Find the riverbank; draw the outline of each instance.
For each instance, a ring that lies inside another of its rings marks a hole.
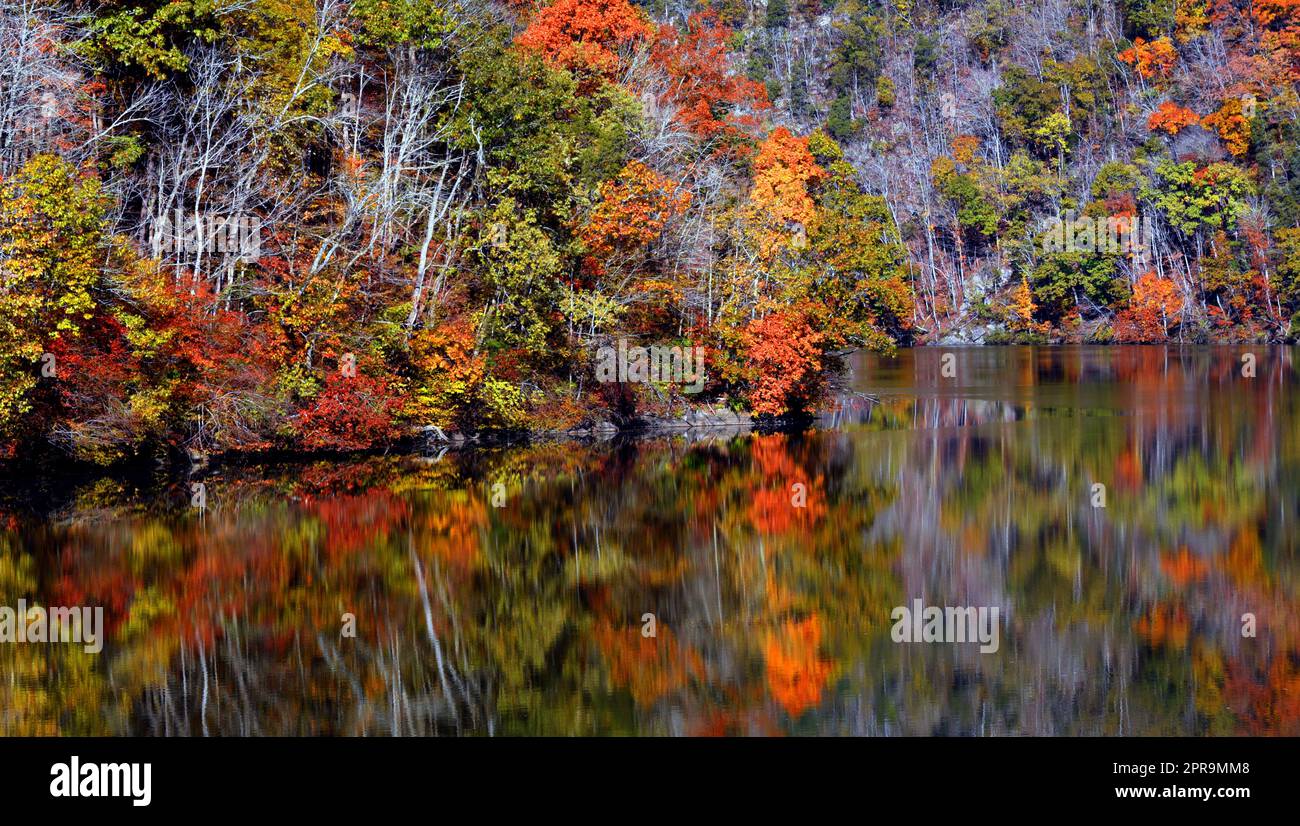
[[[683,436],[689,440],[728,438],[749,433],[796,432],[821,426],[835,427],[847,419],[863,414],[880,399],[868,393],[844,392],[836,395],[829,406],[816,414],[778,417],[757,417],[722,406],[703,405],[689,408],[679,416],[639,415],[620,422],[605,418],[567,429],[454,431],[431,425],[411,428],[405,435],[386,444],[365,449],[347,450],[274,448],[263,450],[203,451],[170,447],[153,453],[133,456],[107,466],[79,460],[48,448],[36,454],[0,461],[0,479],[12,482],[28,476],[34,471],[82,477],[132,476],[156,470],[175,477],[197,477],[225,465],[251,465],[326,460],[348,461],[383,455],[440,455],[448,451],[507,448],[558,442],[597,443]]]

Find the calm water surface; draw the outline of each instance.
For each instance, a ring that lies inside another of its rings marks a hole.
[[[204,477],[207,510],[191,509],[190,480],[23,480],[0,495],[0,605],[104,606],[108,644],[95,656],[77,646],[0,643],[0,734],[834,734],[857,735],[1300,734],[1300,412],[1292,348],[1076,348],[926,349],[855,358],[851,389],[880,395],[880,406],[846,402],[811,433],[660,438],[629,444],[558,444],[454,454],[215,470]],[[1000,649],[983,655],[975,644],[894,643],[890,610],[918,599],[931,606],[998,606]],[[1255,377],[1242,376],[1244,353],[1255,354]],[[1255,615],[1255,636],[1243,636],[1243,614]]]

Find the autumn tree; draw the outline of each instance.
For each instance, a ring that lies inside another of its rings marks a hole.
[[[1177,51],[1168,37],[1160,37],[1150,42],[1138,36],[1131,47],[1118,53],[1118,58],[1125,63],[1134,67],[1143,79],[1166,78],[1171,74],[1178,57]]]
[[[632,161],[621,171],[616,179],[603,183],[600,188],[600,200],[596,205],[581,232],[581,237],[588,250],[598,258],[608,258],[619,252],[625,253],[648,244],[658,238],[670,220],[684,211],[691,201],[690,191],[638,161]]]
[[[754,220],[760,228],[759,249],[764,256],[771,256],[784,246],[801,243],[816,215],[816,206],[809,188],[822,179],[825,174],[808,149],[808,139],[794,136],[784,127],[778,127],[763,141],[753,162],[754,180],[749,199]]]
[[[1165,159],[1158,163],[1155,170],[1159,184],[1144,186],[1143,195],[1163,211],[1172,225],[1187,236],[1206,230],[1235,228],[1237,220],[1247,209],[1246,198],[1254,192],[1254,185],[1244,171],[1232,164],[1219,162],[1201,166],[1191,161],[1181,162]]]
[[[1127,307],[1118,314],[1115,321],[1116,336],[1120,341],[1143,342],[1162,342],[1168,340],[1170,329],[1179,323],[1183,305],[1176,286],[1171,280],[1159,277],[1155,272],[1146,272],[1135,284]]]
[[[602,77],[611,77],[616,69],[619,50],[650,38],[652,31],[642,12],[625,0],[557,0],[537,13],[515,41],[522,47],[540,54],[552,65]]]
[[[822,368],[822,337],[810,324],[805,310],[791,308],[770,313],[749,323],[743,332],[744,350],[750,384],[749,408],[757,416],[776,416],[813,410],[825,391],[825,379]]]
[[[1249,148],[1250,122],[1243,112],[1241,97],[1231,97],[1224,101],[1222,106],[1202,119],[1202,125],[1218,134],[1232,156],[1237,157],[1245,155]]]
[[[45,154],[34,159],[14,176],[0,183],[0,438],[16,435],[25,416],[33,409],[32,393],[37,386],[42,357],[59,339],[76,339],[95,315],[105,287],[100,269],[106,246],[105,223],[106,203],[97,180],[83,176],[64,160]]]
[[[684,33],[668,25],[659,27],[651,52],[652,61],[666,76],[668,84],[664,97],[677,107],[676,120],[701,140],[713,142],[722,150],[742,142],[757,125],[757,116],[771,106],[762,85],[737,73],[729,62],[731,31],[719,22],[714,12],[696,12],[687,21]]]
[[[1171,101],[1165,101],[1147,118],[1147,128],[1152,131],[1163,131],[1170,135],[1177,135],[1182,129],[1200,122],[1200,118],[1194,111],[1178,105]]]

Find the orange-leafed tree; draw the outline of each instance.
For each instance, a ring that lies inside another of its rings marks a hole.
[[[1179,586],[1185,586],[1205,578],[1209,568],[1207,563],[1192,553],[1187,547],[1183,545],[1177,553],[1161,553],[1160,566],[1165,575],[1175,584]]]
[[[515,41],[520,47],[539,53],[550,65],[611,78],[617,68],[619,50],[648,39],[652,32],[643,12],[625,0],[557,0],[533,16],[528,26]]]
[[[1170,135],[1176,135],[1186,127],[1199,123],[1201,119],[1193,110],[1178,105],[1168,100],[1161,103],[1157,110],[1148,117],[1147,128],[1151,131],[1163,131]]]
[[[1184,606],[1176,603],[1156,602],[1135,622],[1134,626],[1137,636],[1153,649],[1168,647],[1175,650],[1180,650],[1186,647],[1190,636],[1190,619]]]
[[[658,238],[670,220],[680,214],[689,206],[692,195],[677,182],[656,172],[644,163],[632,161],[623,168],[616,179],[602,184],[600,190],[601,198],[580,233],[581,239],[592,254],[601,258],[607,258],[619,253],[626,253],[649,244]]]
[[[644,637],[639,626],[622,626],[602,617],[592,630],[592,635],[609,668],[610,679],[613,684],[626,689],[636,704],[642,707],[649,707],[662,698],[682,690],[704,670],[704,663],[696,652],[679,641],[666,624],[658,623],[656,637]]]
[[[767,258],[795,237],[805,236],[818,210],[810,188],[825,178],[825,173],[809,150],[807,137],[795,137],[784,127],[777,127],[760,146],[754,161],[754,181],[750,201],[757,224],[761,227],[759,243],[760,251]]]
[[[1203,126],[1216,132],[1231,154],[1236,157],[1244,156],[1249,148],[1251,126],[1246,114],[1240,97],[1229,97],[1218,110],[1206,116],[1202,121]]]
[[[731,70],[728,58],[728,40],[732,32],[718,20],[715,12],[694,13],[687,22],[685,33],[669,25],[660,26],[651,53],[652,61],[666,74],[669,84],[666,97],[679,108],[674,119],[701,139],[725,139],[742,137],[744,132],[757,126],[757,114],[771,107],[765,87]]]
[[[751,444],[754,464],[761,471],[761,478],[756,478],[749,493],[750,503],[748,514],[750,522],[758,533],[765,536],[776,536],[793,533],[807,536],[811,530],[827,513],[825,480],[822,475],[810,472],[796,458],[786,433],[755,435]],[[797,490],[794,485],[803,485]]]
[[[1264,73],[1275,83],[1295,82],[1300,81],[1300,0],[1256,0],[1251,6],[1255,24],[1258,28],[1262,62],[1267,68]]]
[[[1027,278],[1022,278],[1021,282],[1012,291],[1008,317],[1009,327],[1018,332],[1038,333],[1045,331],[1047,324],[1035,322],[1034,318],[1036,309],[1032,291]]]
[[[1117,337],[1124,341],[1143,342],[1158,342],[1167,340],[1170,328],[1177,324],[1181,316],[1182,300],[1172,280],[1159,277],[1155,272],[1147,272],[1136,282],[1128,307],[1117,315],[1115,326]]]
[[[824,177],[824,172],[809,150],[807,137],[795,137],[784,127],[777,127],[762,144],[754,161],[754,184],[750,199],[780,220],[805,225],[810,223],[815,212],[815,204],[808,187]]]
[[[406,412],[414,421],[445,427],[463,426],[481,412],[481,394],[488,376],[486,357],[476,352],[475,332],[472,324],[461,318],[435,327],[421,330],[412,337],[410,343],[410,359],[414,378]]]
[[[1167,77],[1171,74],[1177,59],[1177,51],[1168,37],[1162,37],[1150,42],[1140,37],[1135,39],[1132,47],[1122,51],[1118,54],[1119,59],[1127,64],[1134,66],[1142,78]]]

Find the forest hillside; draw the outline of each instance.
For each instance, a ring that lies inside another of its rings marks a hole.
[[[495,2],[479,0],[0,0],[0,456],[50,450],[101,465],[160,451],[352,450],[380,446],[413,431],[560,430],[708,406],[766,418],[815,411],[845,350],[937,343],[1286,341],[1300,330],[1300,4],[1297,0],[776,0]]]

